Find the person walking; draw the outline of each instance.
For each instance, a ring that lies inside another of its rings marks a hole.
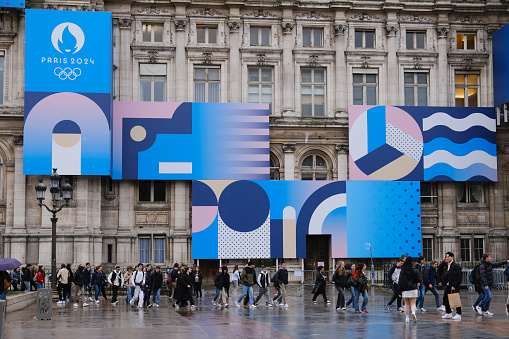
[[[346,287],[350,289],[351,294],[350,298],[346,301],[346,306],[352,304],[352,307],[355,308],[353,304],[354,296],[355,296],[354,283],[353,276],[355,272],[356,266],[355,264],[351,264],[350,267],[350,271],[351,272],[347,273],[346,279],[347,283],[346,282]]]
[[[195,310],[196,306],[194,305],[193,292],[193,283],[192,268],[188,267],[185,272],[185,274],[183,278],[183,281],[185,289],[185,295],[191,306],[191,310]],[[227,307],[227,303],[225,303],[226,308]]]
[[[425,274],[425,282],[426,287],[425,291],[431,291],[435,297],[435,301],[438,312],[439,311],[445,310],[445,306],[443,309],[440,304],[439,293],[436,287],[437,277],[437,271],[438,263],[435,259],[430,262],[430,266],[426,269]]]
[[[88,292],[88,299],[89,301],[93,301],[92,294],[91,275],[91,267],[90,263],[86,263],[83,273],[83,275],[84,293],[87,294]]]
[[[175,294],[176,285],[180,270],[178,262],[177,264],[176,262],[173,266],[172,270],[170,272],[170,276],[169,295],[170,300],[171,298],[175,299],[174,293]]]
[[[238,288],[240,281],[240,274],[238,265],[235,265],[232,273],[231,280],[233,284],[233,297],[236,299],[238,295]]]
[[[289,305],[287,304],[286,295],[286,288],[288,284],[288,272],[286,268],[286,263],[282,262],[280,269],[277,272],[275,276],[275,281],[278,285],[281,291],[281,294],[274,299],[275,303],[273,303],[277,306],[281,306],[285,308],[289,308]],[[281,300],[281,302],[278,301]]]
[[[31,266],[32,265],[28,264],[21,270],[21,278],[23,282],[25,288],[25,292],[29,292],[30,290],[30,282],[31,282],[33,278],[32,273]]]
[[[143,271],[143,264],[139,263],[136,268],[136,270],[133,274],[131,284],[136,287],[135,288],[134,295],[130,302],[131,307],[133,307],[137,300],[138,302],[138,308],[143,308],[144,295],[145,285],[145,275]]]
[[[270,277],[265,266],[262,266],[262,270],[259,274],[257,278],[257,283],[259,287],[259,292],[257,297],[254,303],[257,307],[258,303],[259,299],[260,300],[262,296],[265,296],[265,300],[267,308],[268,307],[272,307],[272,303],[270,298],[269,295],[270,291],[269,287],[270,281]]]
[[[162,286],[163,280],[163,275],[161,271],[160,266],[156,266],[156,268],[152,276],[152,303],[155,307],[159,307],[160,299],[160,294]]]
[[[241,307],[240,301],[241,301],[243,297],[247,294],[249,296],[249,300],[250,308],[257,308],[254,304],[253,293],[253,286],[255,282],[254,277],[255,271],[254,269],[255,265],[253,262],[249,262],[247,266],[242,270],[241,276],[242,290],[241,294],[235,303],[237,307]]]
[[[326,280],[327,276],[324,273],[324,267],[322,266],[318,266],[317,271],[317,273],[314,290],[314,294],[312,300],[315,305],[317,303],[316,299],[320,293],[321,294],[326,304],[330,304],[330,300],[327,300],[326,293]]]
[[[202,292],[201,288],[203,280],[203,271],[202,273],[199,266],[197,266],[193,274],[194,276],[194,294],[197,299],[200,298],[202,298]]]
[[[332,278],[336,288],[338,292],[338,296],[336,304],[336,310],[343,309],[341,310],[346,310],[345,303],[344,289],[346,284],[346,276],[345,263],[341,260],[337,266]]]
[[[454,254],[451,252],[447,252],[445,259],[447,266],[443,275],[441,279],[441,283],[445,286],[445,290],[443,299],[443,303],[446,309],[446,314],[441,319],[452,319],[457,321],[461,321],[461,307],[456,307],[456,315],[452,317],[452,311],[450,307],[449,301],[448,294],[459,293],[461,282],[462,273],[461,268],[454,260]]]
[[[125,274],[124,273],[123,283],[125,287],[126,285],[126,301],[128,305],[129,305],[132,299],[134,291],[134,286],[132,282],[133,269],[131,265],[129,265]]]
[[[21,279],[20,268],[18,267],[12,271],[10,275],[11,279],[11,285],[13,286],[13,290],[16,291],[18,291],[18,284],[20,284]]]
[[[401,271],[401,268],[404,262],[403,258],[398,258],[396,262],[391,267],[388,272],[387,278],[392,287],[393,295],[389,301],[387,305],[388,310],[391,311],[392,309],[392,305],[395,300],[397,301],[397,312],[404,312],[404,309],[402,307],[402,300],[401,293],[398,287],[399,279]]]
[[[144,297],[144,305],[148,308],[152,307],[151,298],[153,282],[153,273],[151,264],[147,264],[145,272],[145,288],[146,286]]]
[[[426,270],[425,263],[425,257],[423,256],[419,256],[417,260],[416,268],[419,272],[421,276],[421,282],[423,282],[419,285],[418,292],[418,296],[416,300],[416,305],[418,309],[422,312],[427,312],[427,310],[423,308],[424,304],[424,300],[426,289],[425,283],[426,279],[425,274]]]
[[[355,281],[354,294],[355,292],[354,301],[355,314],[356,312],[358,314],[362,312],[368,313],[366,307],[368,303],[368,297],[367,288],[368,290],[367,278],[364,273],[365,267],[365,263],[357,263],[355,274],[353,276],[353,280]],[[359,308],[359,298],[362,294],[363,301],[360,311]]]
[[[473,309],[475,313],[479,313],[477,309],[477,306],[482,302],[485,297],[485,291],[483,287],[481,285],[480,270],[481,262],[478,263],[478,264],[474,266],[473,270],[471,272],[474,288],[474,290],[478,293],[478,297],[472,306]],[[483,309],[479,308],[481,310],[480,314],[482,315],[482,310]]]
[[[44,267],[41,265],[40,265],[35,276],[35,280],[37,285],[37,289],[43,289],[44,287],[45,276]]]
[[[116,266],[114,271],[113,271],[109,274],[107,279],[108,283],[112,288],[112,294],[111,305],[116,306],[118,303],[117,297],[119,288],[123,287],[124,280],[123,277],[122,273],[120,270],[120,266]]]
[[[223,271],[224,267],[220,267],[214,278],[214,282],[216,291],[216,295],[213,299],[212,304],[215,306],[228,306],[224,287],[225,285],[225,280],[226,276],[225,276]]]
[[[58,292],[59,300],[56,304],[65,304],[66,293],[68,289],[68,287],[67,287],[70,283],[69,279],[70,277],[69,271],[67,270],[66,265],[62,263],[56,277],[58,282],[57,290]]]
[[[81,264],[78,268],[74,275],[73,280],[75,287],[73,295],[74,307],[79,307],[79,305],[81,301],[80,299],[83,294],[84,297],[84,284],[83,280],[84,268]],[[83,307],[87,307],[89,304],[84,299],[83,306]]]
[[[96,267],[95,271],[92,276],[91,282],[94,287],[95,293],[95,303],[98,304],[99,302],[99,295],[102,290],[104,300],[108,300],[105,293],[105,284],[107,284],[107,280],[105,275],[102,270],[102,266],[100,265]]]
[[[492,257],[491,253],[484,253],[479,269],[481,282],[480,283],[482,289],[483,287],[485,295],[484,298],[481,302],[476,308],[477,312],[482,315],[490,316],[494,315],[489,310],[491,301],[492,293],[492,288],[494,283],[493,274],[493,269],[509,263],[509,260],[505,260],[496,262],[492,262]]]
[[[411,306],[412,313],[411,315],[414,323],[418,322],[417,321],[416,313],[416,298],[418,297],[419,293],[420,286],[423,285],[421,273],[419,269],[413,267],[412,257],[407,257],[401,268],[401,271],[398,284],[398,288],[404,301],[405,322],[409,323],[409,309]]]

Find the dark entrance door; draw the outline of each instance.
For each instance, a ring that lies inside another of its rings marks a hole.
[[[315,275],[314,273],[319,265],[323,265],[328,272],[329,267],[330,253],[331,235],[306,235],[306,258],[304,262],[305,276],[305,281],[310,281],[314,279]]]

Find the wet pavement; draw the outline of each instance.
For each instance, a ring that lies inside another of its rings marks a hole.
[[[109,302],[102,301],[97,305],[93,304],[85,308],[74,308],[71,303],[61,307],[54,303],[52,321],[35,320],[35,306],[6,315],[4,338],[11,339],[36,337],[37,339],[56,338],[78,339],[83,338],[147,338],[147,335],[168,336],[175,338],[210,338],[221,337],[242,339],[251,338],[308,338],[316,336],[358,338],[488,338],[509,338],[509,317],[505,312],[507,290],[494,290],[490,309],[494,316],[484,317],[473,312],[471,305],[477,298],[477,293],[462,290],[461,296],[463,307],[462,322],[441,319],[443,313],[436,310],[433,296],[427,294],[424,306],[429,311],[425,313],[417,312],[418,323],[404,323],[405,315],[394,311],[390,312],[384,307],[392,295],[388,290],[376,289],[370,291],[370,300],[367,308],[368,314],[355,314],[351,306],[345,311],[335,311],[336,293],[329,284],[327,291],[332,304],[326,305],[320,295],[316,305],[311,300],[311,286],[291,285],[288,289],[288,309],[275,307],[269,308],[264,306],[263,297],[257,309],[235,308],[233,297],[229,308],[216,308],[212,306],[211,299],[214,295],[212,287],[204,289],[204,297],[196,302],[197,308],[192,311],[188,308],[181,308],[176,311],[171,305],[169,297],[161,297],[161,307],[141,310],[128,307],[122,297],[117,306],[111,306]],[[350,293],[346,291],[347,299]]]

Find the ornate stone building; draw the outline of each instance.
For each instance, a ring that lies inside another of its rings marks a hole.
[[[346,180],[348,176],[348,104],[456,106],[493,106],[491,35],[509,21],[507,1],[474,0],[284,1],[187,0],[167,1],[44,1],[30,1],[26,7],[65,10],[107,11],[113,12],[114,100],[237,102],[270,102],[271,174],[273,180]],[[57,262],[118,264],[123,266],[140,261],[161,264],[191,261],[191,183],[187,181],[113,181],[107,177],[80,176],[70,178],[75,189],[72,205],[59,214]],[[49,214],[37,206],[34,187],[40,177],[23,175],[24,10],[3,8],[0,14],[0,122],[0,255],[16,257],[23,262],[49,264],[51,252],[51,226]],[[422,184],[422,227],[424,255],[438,260],[448,250],[455,252],[459,261],[472,261],[488,250],[500,259],[508,256],[509,222],[509,134],[503,118],[498,127],[498,157],[499,179],[498,183],[470,183],[436,182]],[[321,260],[331,265],[328,239],[309,240],[307,267]],[[300,267],[300,262],[291,260],[291,266]]]

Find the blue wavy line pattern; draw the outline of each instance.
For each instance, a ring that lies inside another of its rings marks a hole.
[[[439,177],[447,177],[446,181],[476,181],[484,176],[485,179],[480,181],[497,181],[497,170],[489,167],[483,164],[477,163],[470,166],[464,169],[457,169],[445,163],[438,163],[424,170],[424,181],[431,181],[438,180],[443,181],[445,180]]]
[[[443,138],[445,136],[451,141],[457,144],[463,144],[472,139],[476,138],[480,138],[484,139],[489,142],[495,144],[496,142],[496,133],[489,130],[481,126],[474,126],[466,130],[461,132],[457,132],[445,126],[436,126],[431,129],[423,133],[423,139],[424,143],[428,143],[433,140],[437,138]]]
[[[483,151],[492,156],[497,156],[496,144],[490,142],[485,139],[479,138],[474,138],[464,143],[456,143],[447,138],[443,137],[438,138],[434,139],[429,142],[424,144],[423,153],[424,157],[425,156],[429,155],[438,150],[445,150],[456,156],[463,156],[467,155],[473,151],[479,150]]]

